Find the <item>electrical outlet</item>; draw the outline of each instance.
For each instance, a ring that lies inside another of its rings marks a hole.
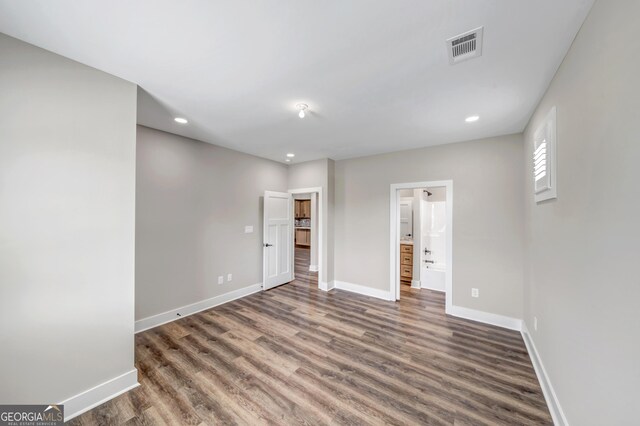
[[[245,226],[244,231],[246,233],[253,233],[253,226]]]
[[[477,298],[479,297],[479,289],[477,288],[472,288],[471,293],[472,297]]]
[[[218,284],[223,284],[224,282],[224,276],[218,276]]]
[[[232,281],[232,274],[228,274],[227,276],[227,280],[228,282]]]
[[[537,331],[538,327],[538,321],[537,317],[534,317],[534,331]]]

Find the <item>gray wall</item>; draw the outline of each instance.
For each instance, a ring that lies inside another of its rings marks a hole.
[[[287,169],[285,165],[187,138],[139,126],[137,142],[136,288],[136,319],[141,319],[258,283],[262,283],[262,203],[264,190],[287,191]],[[245,224],[254,226],[254,233],[244,233]],[[216,279],[220,275],[225,276],[225,283],[219,286]],[[227,282],[228,273],[233,273],[233,281]]]
[[[334,279],[334,266],[333,251],[334,237],[333,233],[334,221],[334,161],[330,159],[323,159],[290,165],[288,169],[288,189],[297,189],[315,187],[323,187],[323,216],[327,225],[323,229],[323,239],[324,243],[321,255],[323,261],[322,270],[323,280],[328,283]]]
[[[522,318],[523,264],[523,148],[521,135],[507,136],[340,161],[335,162],[335,279],[378,289],[389,290],[389,198],[390,184],[453,179],[453,274],[454,286],[453,303],[460,306],[518,318]],[[480,288],[480,298],[471,298],[471,287]]]
[[[640,254],[640,125],[640,85],[637,81],[640,74],[639,2],[635,0],[597,1],[526,130],[525,145],[526,242],[528,257],[525,291],[525,320],[569,422],[574,425],[624,425],[637,421],[637,406],[640,384],[640,281],[638,273]],[[558,199],[539,204],[534,204],[531,157],[533,133],[553,105],[557,107]],[[538,317],[538,331],[533,330],[533,316]]]
[[[0,34],[0,389],[0,403],[57,403],[133,369],[135,174],[136,85],[130,83],[17,40]]]

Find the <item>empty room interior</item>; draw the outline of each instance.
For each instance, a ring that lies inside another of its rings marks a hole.
[[[635,405],[640,397],[640,185],[640,0],[413,0],[151,1],[0,0],[0,425],[337,425],[525,425],[624,426],[640,423]]]

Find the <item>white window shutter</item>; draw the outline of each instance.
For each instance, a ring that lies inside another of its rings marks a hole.
[[[557,198],[556,181],[556,107],[553,107],[536,131],[534,135],[534,140],[532,157],[534,189],[535,198],[536,202]]]
[[[534,148],[534,169],[535,191],[536,194],[548,189],[550,189],[550,175],[547,171],[547,142],[545,138],[540,141],[536,141]]]

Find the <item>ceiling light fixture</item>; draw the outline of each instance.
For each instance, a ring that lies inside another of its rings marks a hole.
[[[188,120],[184,118],[180,117],[176,117],[175,119],[174,117],[174,121],[180,124],[187,124],[188,122]]]
[[[295,156],[295,154],[291,153],[287,153],[286,156],[290,158],[296,157]]]
[[[465,119],[466,122],[469,123],[478,121],[480,117],[476,115],[472,116],[470,116]]]
[[[296,107],[299,111],[298,117],[303,118],[305,117],[305,110],[309,109],[308,108],[308,105],[304,103],[298,103],[296,106]]]
[[[291,162],[291,159],[286,158],[288,159],[284,160],[287,162]]]

